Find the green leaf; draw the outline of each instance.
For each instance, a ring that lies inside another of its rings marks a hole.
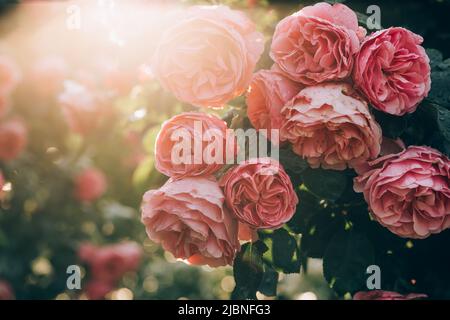
[[[256,241],[258,242],[244,244],[234,261],[233,268],[233,272],[236,286],[232,295],[232,299],[256,299],[256,293],[263,279],[264,273],[264,269],[262,257],[264,253],[268,249],[262,241]]]
[[[275,267],[281,269],[285,273],[299,273],[301,264],[300,255],[297,244],[297,240],[284,229],[277,229],[272,235],[272,253],[273,263]]]
[[[401,117],[388,114],[374,109],[372,112],[375,116],[376,120],[380,125],[382,129],[383,135],[389,138],[395,139],[399,137],[407,128],[407,117]]]
[[[308,229],[309,223],[314,216],[320,213],[323,209],[319,203],[319,199],[306,190],[300,190],[297,194],[300,201],[296,208],[296,211],[293,217],[287,224],[291,231],[298,234],[305,233]]]
[[[366,271],[368,266],[374,264],[374,249],[372,245],[365,235],[355,232],[351,231],[342,231],[335,235],[328,246],[325,253],[323,263],[324,276],[330,285],[338,294],[343,295],[348,292],[352,293],[356,291],[365,289],[367,276]]]
[[[333,201],[336,201],[341,196],[345,189],[347,185],[347,179],[346,175],[342,172],[330,170],[318,169],[307,169],[302,174],[304,183],[308,190],[319,197],[322,198]]]
[[[277,292],[278,276],[279,276],[277,271],[276,271],[272,268],[266,265],[262,280],[259,286],[258,291],[267,296],[276,296]]]

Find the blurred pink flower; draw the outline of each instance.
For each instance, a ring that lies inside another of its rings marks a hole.
[[[395,292],[379,290],[374,290],[370,291],[365,291],[367,292],[362,291],[355,293],[352,300],[416,300],[420,299],[427,298],[427,295],[425,294],[412,293],[404,295]]]
[[[111,283],[103,281],[95,280],[90,280],[84,287],[84,291],[88,299],[93,300],[103,300],[108,293],[114,290],[114,285]]]
[[[142,255],[142,249],[137,243],[131,242],[124,242],[116,244],[100,247],[95,246],[89,243],[83,244],[79,247],[78,254],[80,259],[89,265],[91,274],[91,281],[98,285],[102,282],[104,284],[114,285],[119,280],[128,272],[136,271],[141,261]]]
[[[64,117],[70,129],[76,133],[83,135],[87,135],[97,129],[108,120],[112,113],[112,108],[108,108],[106,104],[105,97],[95,94],[93,90],[71,81],[65,81],[65,89],[59,97],[59,101],[61,105]]]
[[[13,160],[19,156],[25,148],[27,143],[27,129],[23,121],[16,119],[11,119],[0,123],[0,160],[7,161]]]
[[[0,279],[0,301],[3,300],[14,300],[15,298],[15,296],[13,290],[11,286],[8,282],[5,281]]]
[[[13,60],[6,56],[0,54],[0,94],[9,94],[17,85],[21,79],[21,75],[20,70],[16,63]]]
[[[264,49],[262,34],[256,31],[254,23],[245,16],[243,12],[232,10],[225,6],[195,6],[185,10],[185,15],[180,17],[164,34],[157,48],[152,65],[154,73],[164,88],[171,92],[180,100],[197,106],[208,107],[221,107],[229,101],[245,92],[250,82],[253,70]]]
[[[356,55],[359,49],[360,41],[365,36],[365,30],[358,26],[357,16],[351,9],[344,5],[339,3],[332,5],[322,2],[312,6],[308,6],[280,21],[276,27],[271,48],[270,55],[282,72],[291,79],[307,85],[312,85],[326,81],[341,80],[350,77]]]
[[[76,198],[80,201],[87,202],[91,202],[101,197],[105,192],[107,188],[107,181],[105,176],[101,170],[94,168],[88,168],[78,174],[75,178],[75,188],[74,193]]]
[[[33,67],[31,77],[32,85],[34,90],[36,90],[37,94],[44,97],[50,97],[56,95],[63,87],[63,83],[67,76],[69,72],[69,68],[65,59],[60,56],[47,56],[37,61]]]
[[[150,190],[144,194],[142,206],[142,221],[145,225],[148,236],[153,241],[161,244],[164,249],[170,252],[178,259],[185,259],[196,265],[207,265],[214,267],[232,264],[236,253],[239,249],[237,221],[224,208],[224,195],[218,184],[213,178],[195,177],[190,177],[177,180],[171,179],[158,190]]]
[[[375,160],[369,161],[366,167],[356,168],[359,176],[354,179],[354,191],[363,193],[373,217],[392,232],[401,237],[423,239],[433,234],[438,233],[450,227],[450,160],[438,151],[427,146],[411,146],[399,153],[386,155]]]
[[[376,32],[368,37],[362,45],[356,60],[353,77],[356,86],[368,99],[375,108],[384,112],[395,115],[401,115],[414,112],[421,101],[427,96],[431,86],[430,68],[429,59],[424,49],[420,44],[424,41],[421,37],[404,28],[396,27]]]

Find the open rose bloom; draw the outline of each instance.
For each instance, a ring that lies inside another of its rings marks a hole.
[[[156,51],[152,68],[155,75],[165,89],[170,91],[180,100],[197,106],[208,107],[221,107],[230,100],[242,94],[247,88],[250,82],[253,70],[264,48],[263,41],[263,35],[256,31],[255,25],[241,12],[232,10],[224,6],[196,6],[186,10],[181,17],[177,17],[172,26],[164,33]]]
[[[419,45],[424,41],[421,37],[404,28],[395,27],[377,32],[367,38],[362,45],[355,64],[353,79],[357,87],[369,100],[372,105],[377,109],[393,115],[402,115],[415,111],[419,103],[427,96],[431,86],[430,68],[429,59],[423,47]]]
[[[225,193],[227,206],[238,220],[254,229],[277,229],[290,220],[294,214],[298,200],[289,177],[281,165],[275,160],[268,158],[259,158],[246,161],[231,169],[222,177],[221,184]]]
[[[346,79],[351,75],[355,57],[359,49],[360,41],[365,34],[365,30],[358,26],[357,16],[351,9],[342,4],[319,3],[313,6],[308,6],[280,21],[276,28],[273,38],[270,55],[282,72],[293,80],[307,85],[311,85],[327,81]]]
[[[178,180],[170,180],[158,190],[150,190],[143,196],[142,213],[142,221],[146,227],[147,233],[150,239],[162,245],[164,249],[172,253],[176,258],[188,260],[192,264],[207,265],[214,267],[232,264],[237,250],[239,250],[238,233],[238,224],[224,208],[224,195],[217,182],[209,178],[191,177]]]
[[[222,120],[212,115],[198,112],[187,112],[176,116],[164,122],[156,140],[155,151],[155,167],[162,173],[170,177],[181,178],[187,176],[203,176],[212,174],[220,170],[227,161],[227,155],[234,158],[235,152],[235,139],[232,131],[227,131],[227,124]]]
[[[316,168],[320,166],[326,169],[342,170],[378,156],[381,142],[381,129],[369,111],[367,103],[359,97],[349,85],[343,84],[325,84],[305,88],[283,108],[284,123],[280,133],[281,140],[287,140],[293,144],[293,151],[307,160],[311,167]]]
[[[359,175],[355,180],[354,187],[355,191],[363,193],[374,218],[391,231],[401,237],[421,239],[442,231],[450,227],[450,160],[433,148],[418,146],[412,146],[399,153],[387,155],[368,163],[368,167],[359,170]]]
[[[291,80],[276,70],[261,70],[253,75],[249,90],[246,96],[247,114],[250,121],[255,129],[267,129],[270,138],[270,129],[280,129],[282,122],[281,110],[287,102],[297,95],[302,87],[301,85]]]
[[[425,294],[412,293],[404,295],[396,292],[379,290],[371,290],[373,291],[362,292],[364,291],[358,292],[353,296],[353,300],[415,300],[427,298],[427,295]]]

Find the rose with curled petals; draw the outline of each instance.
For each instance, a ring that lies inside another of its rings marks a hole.
[[[293,144],[293,151],[306,159],[312,168],[322,167],[326,169],[343,170],[349,167],[353,167],[370,159],[376,158],[380,152],[380,147],[382,136],[381,129],[370,112],[366,102],[354,92],[350,85],[329,83],[305,88],[285,106],[282,112],[284,123],[280,132],[281,140],[286,140]]]
[[[180,100],[197,106],[208,107],[221,107],[230,100],[242,94],[247,88],[250,82],[253,70],[264,49],[262,34],[256,31],[255,25],[241,12],[232,10],[225,6],[196,6],[187,9],[184,16],[180,17],[163,35],[157,47],[152,66],[155,77],[159,80],[163,87],[174,94]]]
[[[147,234],[151,240],[162,245],[164,249],[172,253],[176,258],[188,260],[192,264],[216,267],[232,264],[237,250],[239,250],[238,231],[237,223],[224,207],[224,195],[217,182],[211,178],[197,177],[189,177],[177,180],[171,179],[159,189],[146,192],[143,198],[142,211],[142,221],[145,225]]]
[[[293,80],[308,85],[313,85],[321,82],[347,79],[351,74],[355,58],[360,46],[360,41],[365,35],[364,29],[358,26],[357,16],[351,9],[342,4],[317,3],[313,6],[308,6],[280,21],[276,28],[273,38],[270,55],[282,72]]]
[[[354,191],[363,193],[372,215],[378,222],[400,237],[422,239],[442,231],[450,227],[450,160],[435,149],[423,146],[410,146],[402,152],[381,157],[368,163],[368,166],[358,169],[359,176],[354,179]]]
[[[428,94],[431,87],[430,62],[424,48],[420,45],[423,41],[422,37],[404,28],[396,27],[376,32],[365,40],[356,59],[353,77],[356,86],[368,99],[375,108],[381,111],[398,116],[414,112],[419,104]]]
[[[291,80],[276,70],[261,70],[254,74],[246,97],[247,111],[248,118],[255,129],[267,129],[270,138],[270,129],[280,129],[282,121],[281,111],[285,104],[295,96],[303,86]]]
[[[374,290],[365,292],[362,291],[358,292],[353,296],[353,300],[416,300],[420,299],[427,298],[426,294],[411,293],[409,294],[403,295],[399,293],[395,292],[379,290]]]
[[[164,123],[157,137],[155,147],[155,166],[157,170],[166,175],[171,177],[178,178],[189,176],[208,176],[220,170],[227,161],[227,156],[234,156],[235,143],[232,131],[228,131],[226,122],[212,115],[199,112],[187,112],[175,116]],[[184,149],[182,148],[185,142],[188,142]],[[197,160],[195,154],[199,155]]]
[[[237,219],[255,229],[277,229],[290,220],[294,214],[298,200],[290,179],[279,162],[270,158],[259,158],[246,161],[231,169],[223,176],[220,183],[224,190],[227,206]]]

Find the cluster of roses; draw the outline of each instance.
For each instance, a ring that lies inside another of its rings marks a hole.
[[[174,163],[172,154],[175,143],[172,138],[175,131],[182,129],[188,132],[193,145],[199,134],[194,130],[196,122],[201,124],[204,130],[215,130],[223,140],[224,149],[233,144],[226,140],[234,139],[224,121],[212,115],[198,112],[190,112],[178,115],[164,123],[157,138],[155,150],[156,157],[155,162],[156,169],[171,177],[160,189],[148,191],[143,197],[142,220],[146,227],[147,233],[151,240],[162,244],[163,248],[171,253],[177,258],[186,260],[193,264],[207,264],[214,267],[231,264],[240,246],[239,240],[250,240],[257,229],[277,229],[292,218],[298,200],[288,175],[277,161],[269,158],[250,159],[228,170],[218,181],[215,176],[223,167],[226,162],[226,150],[222,151],[224,161],[210,164],[203,162],[194,163],[190,162]],[[211,142],[203,142],[202,152],[208,148]]]
[[[163,35],[155,55],[153,70],[160,83],[180,100],[201,107],[220,107],[247,90],[247,112],[252,125],[257,129],[279,129],[282,143],[291,145],[294,152],[307,160],[311,167],[339,170],[354,168],[360,176],[355,179],[355,191],[363,192],[375,219],[401,237],[424,238],[450,227],[450,160],[438,151],[425,146],[409,146],[388,154],[382,151],[382,130],[369,110],[369,104],[377,110],[398,116],[413,112],[427,95],[431,87],[429,59],[422,45],[422,38],[406,29],[395,27],[379,31],[367,36],[365,29],[359,26],[356,14],[343,4],[318,3],[304,8],[279,22],[273,36],[270,54],[275,63],[271,69],[251,74],[263,50],[263,38],[252,23],[241,13],[222,6],[194,7]],[[219,254],[210,248],[203,248],[207,239],[207,228],[191,224],[192,216],[178,205],[179,200],[189,202],[197,201],[201,183],[193,190],[193,184],[171,180],[165,187],[144,197],[143,216],[150,238],[160,242],[179,257],[198,256],[198,251]],[[249,195],[245,202],[227,194],[234,188],[224,185],[228,208],[240,220],[260,227],[263,223],[253,217],[267,211],[276,221],[278,213],[286,209],[277,201],[290,199],[289,208],[295,207],[297,200],[290,192],[278,193],[272,205],[261,205],[260,201],[268,195],[274,195],[272,188],[264,189],[264,182],[254,183],[253,172],[249,174],[245,169],[234,169],[235,176],[224,181],[238,181],[235,196]],[[160,147],[157,151],[157,163],[170,161]],[[284,185],[290,185],[289,177],[281,175]],[[271,222],[272,227],[285,221]],[[180,245],[197,241],[195,245]],[[162,173],[173,175],[163,168]],[[175,194],[171,185],[177,186]],[[167,130],[167,123],[161,132]]]
[[[311,167],[339,170],[349,167],[355,169],[359,175],[355,180],[354,191],[363,192],[375,219],[399,236],[414,238],[425,238],[450,227],[450,160],[436,150],[423,146],[403,147],[390,154],[383,149],[381,129],[370,112],[368,103],[379,111],[398,116],[414,112],[422,100],[427,96],[431,86],[429,58],[421,44],[422,38],[406,29],[395,27],[379,31],[367,36],[363,28],[359,27],[356,14],[344,5],[319,3],[313,6],[306,7],[281,21],[277,26],[273,38],[270,54],[275,63],[271,69],[260,71],[254,75],[247,98],[249,119],[256,128],[279,128],[281,140],[291,143],[293,151],[307,160]]]
[[[96,300],[102,299],[117,286],[118,281],[127,273],[135,271],[138,269],[142,256],[142,250],[140,246],[133,242],[125,242],[101,247],[95,246],[89,243],[83,244],[79,247],[78,252],[80,260],[88,265],[90,269],[90,277],[88,283],[84,286],[84,290],[88,298]]]

